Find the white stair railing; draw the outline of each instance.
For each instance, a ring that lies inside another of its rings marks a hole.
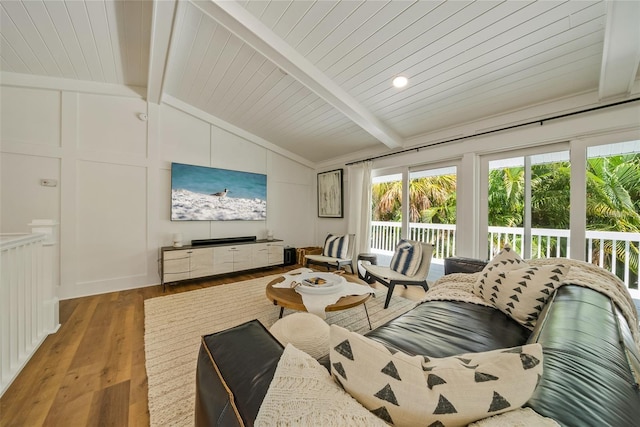
[[[0,396],[4,393],[46,337],[57,329],[57,305],[54,313],[51,300],[54,293],[54,284],[50,257],[52,252],[45,248],[47,235],[39,232],[34,234],[0,234]]]

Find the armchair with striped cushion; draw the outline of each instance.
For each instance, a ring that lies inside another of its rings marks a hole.
[[[420,286],[426,291],[428,290],[427,277],[429,272],[433,250],[433,245],[429,243],[418,242],[409,240],[401,240],[396,247],[390,266],[389,267],[374,265],[363,261],[362,266],[365,270],[365,281],[372,283],[370,280],[374,280],[382,284],[388,288],[387,296],[385,302],[384,309],[388,307],[395,285],[416,285]]]
[[[348,266],[352,274],[354,271],[352,263],[355,244],[355,234],[339,235],[329,234],[325,240],[322,254],[318,255],[305,255],[305,266],[309,267],[310,264],[323,265],[329,270],[333,268],[339,269]]]

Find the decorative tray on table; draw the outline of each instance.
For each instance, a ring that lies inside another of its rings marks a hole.
[[[300,293],[317,294],[329,294],[337,291],[344,286],[345,280],[342,276],[331,273],[314,272],[310,273],[304,273],[297,277],[296,280],[299,285],[295,287]]]

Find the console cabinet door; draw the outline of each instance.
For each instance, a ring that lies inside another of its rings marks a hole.
[[[194,278],[210,276],[215,274],[214,261],[214,248],[200,248],[191,250],[190,265],[190,270],[191,274],[190,278]]]
[[[269,246],[265,243],[258,244],[252,245],[253,249],[253,267],[256,268],[264,267],[269,265]]]
[[[214,274],[219,274],[231,272],[233,271],[234,255],[233,251],[233,247],[217,247],[213,248],[214,252],[213,260],[214,264]]]
[[[190,250],[176,250],[174,251],[163,251],[162,255],[163,257],[163,282],[171,282],[188,279],[190,278]]]
[[[269,265],[279,265],[284,263],[284,243],[267,243],[269,250]]]
[[[238,271],[247,270],[253,268],[252,257],[252,249],[250,245],[239,245],[233,248],[233,271]]]

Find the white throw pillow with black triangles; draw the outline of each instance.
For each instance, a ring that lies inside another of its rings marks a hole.
[[[485,286],[485,279],[489,273],[495,270],[506,271],[528,267],[528,265],[513,248],[507,243],[503,246],[503,249],[490,260],[481,272],[480,277],[476,283],[475,283],[473,291],[475,295],[487,301],[491,302],[490,300],[492,292],[491,286]]]
[[[396,426],[462,426],[474,421],[521,407],[532,395],[542,374],[542,347],[537,343],[509,349],[503,349],[480,353],[471,353],[443,358],[430,358],[426,356],[410,356],[400,352],[392,353],[381,344],[368,338],[331,324],[330,343],[331,372],[337,382],[352,396],[373,413],[387,422]]]
[[[529,329],[533,329],[539,316],[552,294],[562,283],[564,277],[570,268],[561,264],[544,266],[530,266],[525,263],[525,267],[520,269],[507,271],[501,270],[497,267],[487,272],[481,274],[480,278],[476,284],[477,288],[483,287],[482,298],[491,303],[506,314]]]

